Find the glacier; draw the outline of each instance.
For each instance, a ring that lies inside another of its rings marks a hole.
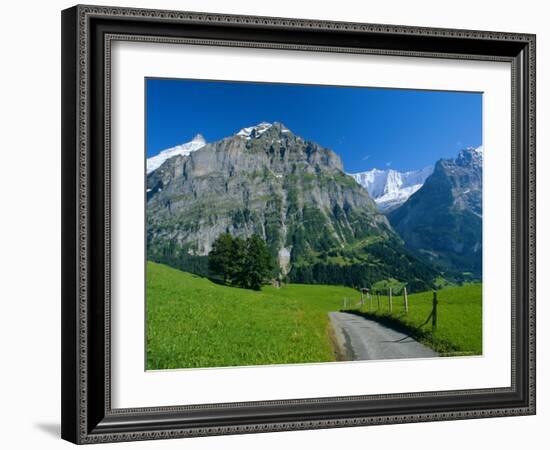
[[[394,209],[402,204],[423,185],[428,176],[432,174],[433,170],[433,166],[429,166],[420,170],[403,172],[400,172],[393,169],[381,170],[375,168],[364,172],[347,174],[354,178],[358,184],[365,188],[376,203],[380,211],[387,212]]]

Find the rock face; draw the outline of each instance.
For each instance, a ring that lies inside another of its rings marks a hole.
[[[367,190],[378,206],[379,210],[383,212],[388,212],[396,208],[402,204],[414,193],[421,188],[427,178],[433,171],[433,167],[431,166],[415,171],[401,172],[391,169],[387,170],[371,169],[373,170],[358,173],[350,174],[357,182]]]
[[[370,243],[404,249],[385,216],[379,213],[369,193],[343,172],[342,162],[338,155],[314,142],[304,140],[279,123],[262,123],[254,127],[245,128],[234,135],[206,145],[186,155],[175,155],[147,176],[147,233],[148,255],[150,259],[168,263],[192,271],[201,265],[200,258],[208,254],[215,239],[225,231],[235,236],[248,237],[255,233],[265,239],[273,255],[279,262],[280,275],[289,274],[294,281],[303,281],[296,269],[322,262],[326,265],[332,258],[340,264],[361,262],[385,267],[384,273],[396,273],[390,264],[368,255],[364,248]],[[354,246],[364,257],[360,262],[354,255],[343,257],[341,252]],[[321,276],[313,274],[310,281],[319,281]]]
[[[481,148],[468,148],[461,151],[456,159],[442,159],[436,163],[433,174],[427,178],[423,186],[402,205],[388,215],[393,226],[400,234],[408,247],[421,254],[425,258],[447,272],[463,273],[468,272],[477,277],[481,277],[482,263],[482,165],[483,153]]]

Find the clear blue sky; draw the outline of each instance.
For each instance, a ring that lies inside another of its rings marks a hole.
[[[162,79],[146,79],[146,145],[148,158],[162,150],[191,140],[195,134],[201,133],[209,143],[231,135],[242,128],[262,122],[281,122],[296,134],[336,151],[342,157],[346,172],[357,172],[374,168],[393,168],[397,170],[412,170],[422,168],[442,158],[454,157],[464,147],[482,145],[482,94],[475,93],[346,87]]]

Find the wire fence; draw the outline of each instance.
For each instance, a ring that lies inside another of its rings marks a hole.
[[[409,314],[409,302],[407,289],[405,285],[399,290],[395,291],[391,286],[384,290],[380,289],[372,290],[366,288],[360,289],[361,295],[360,299],[345,297],[342,300],[342,310],[358,310],[368,312],[386,312],[392,314],[401,312],[402,313]],[[429,323],[431,319],[432,330],[437,329],[438,311],[438,291],[434,288],[432,300],[432,309],[425,322],[420,325],[419,328]]]

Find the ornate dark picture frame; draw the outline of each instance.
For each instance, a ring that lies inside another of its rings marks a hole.
[[[535,414],[535,35],[321,21],[90,6],[76,6],[62,12],[62,437],[75,444],[352,426]],[[110,299],[110,45],[114,40],[139,40],[149,42],[287,49],[309,51],[357,53],[510,62],[512,69],[512,209],[511,213],[512,231],[512,361],[511,386],[503,388],[321,398],[222,404],[120,409],[111,408]]]

